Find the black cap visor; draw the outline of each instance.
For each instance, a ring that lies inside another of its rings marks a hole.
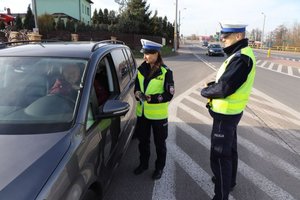
[[[154,54],[158,52],[157,50],[151,49],[141,49],[140,52],[146,54]]]
[[[221,32],[220,39],[225,39],[231,35],[232,34],[234,33],[232,32]]]

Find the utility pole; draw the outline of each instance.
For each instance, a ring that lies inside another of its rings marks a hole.
[[[179,36],[180,38],[182,34],[181,33],[181,11],[179,8],[179,17],[178,30]],[[186,8],[183,8],[183,10],[186,10]]]
[[[178,30],[179,36],[180,38],[181,24],[181,11],[179,8],[179,17]]]
[[[174,52],[178,51],[177,50],[177,19],[178,5],[178,0],[176,0],[176,4],[175,9],[176,13],[175,11],[175,21],[174,36]]]
[[[32,4],[34,16],[35,26],[36,29],[38,30],[37,13],[36,2],[36,0],[32,0]]]
[[[263,11],[261,14],[264,15],[263,26],[261,40],[261,44],[263,48],[264,44],[263,46],[264,39],[264,35],[265,23],[266,16]]]

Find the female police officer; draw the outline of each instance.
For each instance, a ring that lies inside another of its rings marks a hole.
[[[151,127],[152,127],[157,158],[155,164],[155,170],[152,176],[154,180],[161,178],[166,159],[166,143],[165,141],[168,135],[168,102],[173,98],[174,92],[174,84],[172,71],[164,64],[160,52],[162,45],[145,39],[141,39],[142,47],[141,53],[144,53],[144,62],[139,66],[137,78],[135,84],[135,96],[138,101],[136,109],[137,119],[136,137],[139,139],[140,165],[134,170],[134,174],[139,175],[148,169],[148,164],[150,156],[150,145]]]

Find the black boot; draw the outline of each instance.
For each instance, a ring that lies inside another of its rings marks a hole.
[[[156,169],[153,174],[152,177],[152,179],[156,180],[160,179],[163,173],[163,170],[160,170]]]
[[[236,184],[232,184],[230,190],[231,193],[233,191],[235,186],[236,186]],[[211,179],[214,184],[215,184],[216,180],[216,179],[214,175]]]

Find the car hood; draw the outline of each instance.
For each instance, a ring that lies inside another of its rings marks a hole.
[[[58,132],[60,133],[21,135],[0,135],[0,190],[0,199],[19,200],[23,200],[34,199],[40,191],[43,186],[66,152],[70,145],[70,139],[66,132]]]

